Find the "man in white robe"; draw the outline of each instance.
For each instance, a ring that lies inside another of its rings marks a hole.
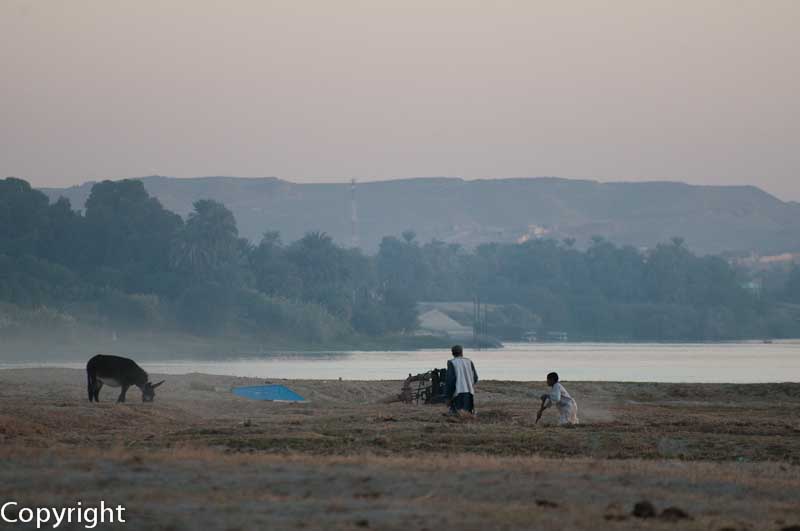
[[[537,421],[540,416],[542,411],[555,405],[559,412],[559,425],[573,425],[579,423],[577,415],[577,404],[559,381],[558,373],[552,372],[547,375],[547,382],[550,387],[550,391],[541,396],[543,405],[537,418]]]

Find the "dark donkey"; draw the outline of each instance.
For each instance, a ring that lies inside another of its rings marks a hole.
[[[88,392],[89,400],[99,402],[99,392],[104,384],[114,387],[122,387],[117,402],[125,402],[126,392],[134,384],[142,390],[142,402],[152,402],[155,395],[155,388],[163,384],[163,380],[155,384],[150,383],[148,374],[131,359],[109,355],[96,355],[89,360],[87,364]]]

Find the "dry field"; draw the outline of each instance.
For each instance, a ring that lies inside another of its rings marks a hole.
[[[543,383],[480,382],[475,420],[445,417],[443,407],[386,403],[400,388],[400,382],[281,381],[311,401],[304,404],[254,402],[230,394],[231,386],[264,383],[260,380],[204,375],[167,376],[154,404],[141,404],[138,389],[130,390],[128,404],[115,405],[115,389],[103,388],[100,404],[88,404],[82,370],[0,370],[0,501],[13,499],[29,505],[69,506],[77,500],[126,505],[129,529],[548,529],[613,529],[782,530],[800,526],[800,384],[764,385],[700,385],[563,382],[579,403],[580,427],[558,428],[552,411],[536,426],[532,420]],[[631,515],[635,502],[651,501],[658,516],[640,519]]]

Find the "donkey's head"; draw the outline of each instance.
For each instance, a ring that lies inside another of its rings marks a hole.
[[[155,395],[155,389],[164,383],[164,380],[163,380],[155,384],[148,382],[141,387],[142,393],[142,402],[153,402]]]

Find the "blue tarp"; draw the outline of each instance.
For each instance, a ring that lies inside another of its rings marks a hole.
[[[305,402],[304,398],[290,389],[282,385],[272,384],[274,385],[267,385],[238,387],[233,389],[233,393],[242,397],[255,400],[280,401]]]

